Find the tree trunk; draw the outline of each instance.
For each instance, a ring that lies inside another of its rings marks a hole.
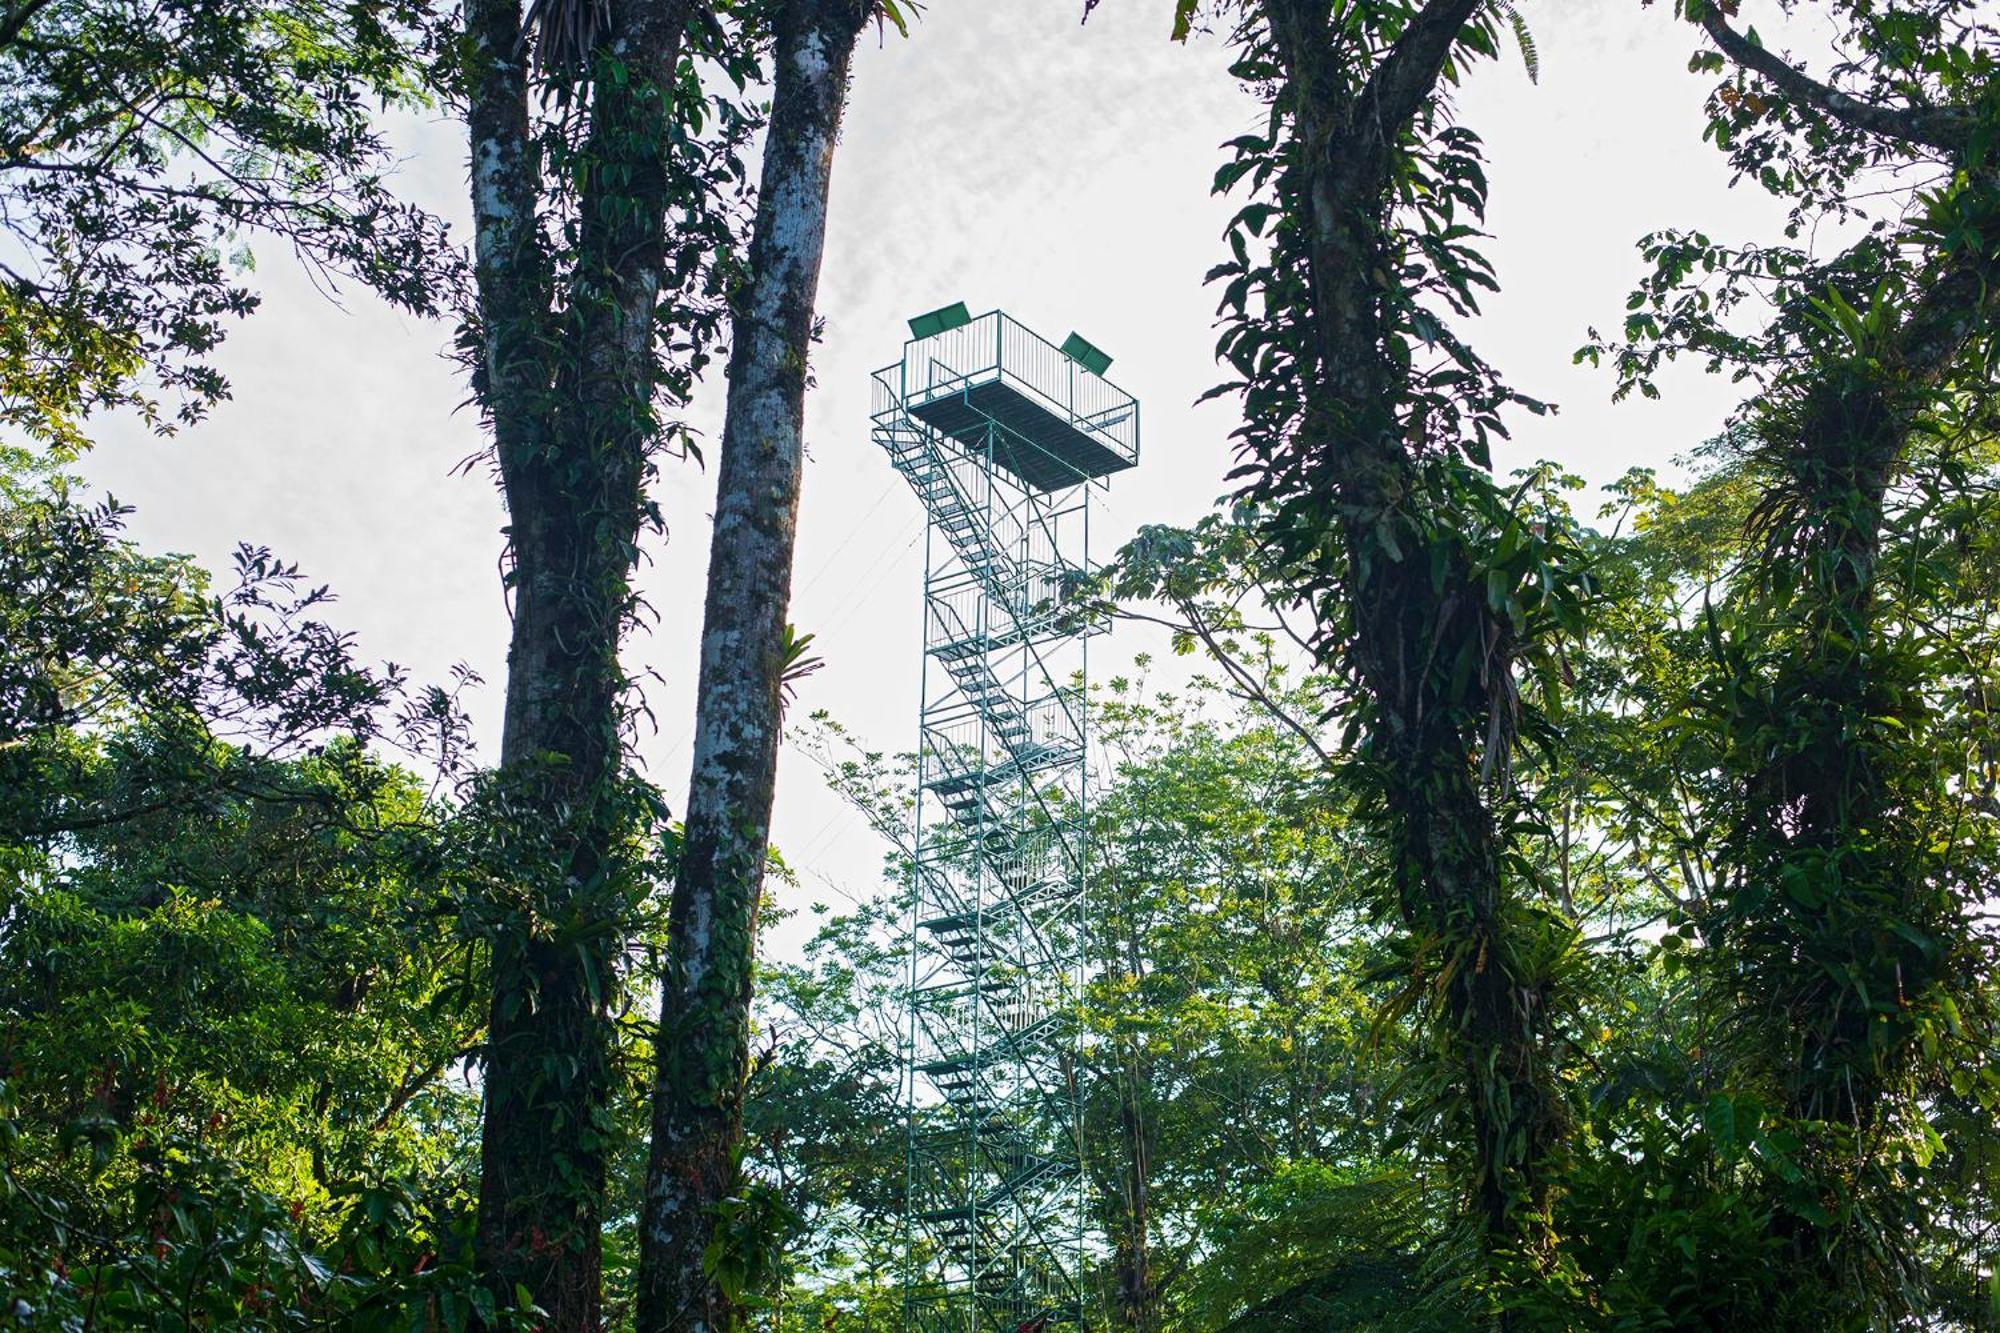
[[[1718,938],[1749,956],[1730,960],[1753,1008],[1765,1008],[1769,994],[1808,995],[1810,1020],[1779,1061],[1788,1113],[1851,1127],[1866,1140],[1883,1128],[1885,1091],[1907,1069],[1919,1032],[1913,1016],[1948,973],[1959,922],[1951,871],[1921,848],[1931,839],[1908,821],[1929,799],[1895,790],[1896,743],[1884,741],[1876,719],[1921,713],[1922,703],[1879,632],[1877,582],[1889,490],[1926,413],[1944,395],[1964,353],[1989,326],[2000,301],[1994,239],[1989,236],[1946,245],[1947,265],[1924,277],[1893,333],[1835,353],[1773,385],[1755,419],[1775,479],[1758,513],[1766,548],[1750,589],[1794,635],[1793,644],[1743,695],[1774,699],[1780,739],[1750,735],[1736,763],[1743,804],[1735,836],[1748,894],[1718,925]],[[1916,150],[1916,161],[1941,153],[1990,194],[1994,184],[1980,144],[1984,116],[1970,106],[1901,105],[1857,99],[1813,78],[1729,23],[1729,7],[1702,6],[1698,21],[1729,61],[1764,80],[1806,119]],[[1828,899],[1799,911],[1778,889],[1788,874]],[[1848,1146],[1839,1155],[1856,1162],[1871,1155]],[[1774,626],[1758,623],[1749,633],[1767,639]]]
[[[1140,1100],[1141,1088],[1147,1085],[1130,1054],[1120,1059],[1123,1066],[1119,1079],[1119,1106],[1121,1131],[1124,1142],[1123,1208],[1115,1243],[1114,1266],[1117,1277],[1120,1327],[1139,1333],[1155,1333],[1158,1328],[1157,1296],[1150,1264],[1150,1145]]]
[[[1885,628],[1879,579],[1891,487],[1975,324],[1995,310],[1993,273],[1964,270],[1930,285],[1879,354],[1811,365],[1766,393],[1760,446],[1775,475],[1762,504],[1764,553],[1746,564],[1743,623],[1728,662],[1748,665],[1723,697],[1739,804],[1729,846],[1737,877],[1706,929],[1715,984],[1765,1036],[1745,1072],[1768,1079],[1803,1141],[1795,1157],[1820,1196],[1840,1200],[1830,1214],[1780,1209],[1773,1226],[1800,1272],[1852,1326],[1888,1327],[1910,1312],[1908,1275],[1921,1268],[1902,1223],[1907,1184],[1888,1145],[1911,1134],[1913,1110],[1933,1094],[1922,1073],[1927,1024],[1947,1025],[1940,1010],[1979,985],[1954,849],[1925,816],[1952,807],[1948,776],[1905,738],[1928,730],[1923,671]],[[1908,729],[1890,733],[1880,720],[1893,718]]]
[[[1751,1003],[1761,1008],[1770,989],[1819,997],[1783,1073],[1788,1113],[1852,1127],[1866,1140],[1890,1128],[1887,1092],[1901,1078],[1918,1040],[1913,1015],[1946,976],[1957,931],[1945,867],[1928,861],[1925,836],[1906,821],[1913,799],[1897,775],[1897,745],[1868,724],[1872,718],[1918,716],[1923,706],[1881,636],[1877,579],[1891,485],[1954,363],[2000,303],[1992,264],[1962,264],[1928,286],[1877,359],[1819,367],[1774,395],[1786,404],[1765,443],[1779,476],[1769,496],[1793,522],[1766,532],[1767,554],[1759,591],[1796,630],[1796,643],[1761,684],[1792,722],[1781,746],[1758,740],[1742,773],[1745,803],[1739,835],[1753,886],[1767,893],[1786,871],[1840,865],[1826,905],[1799,911],[1782,896],[1723,925],[1731,941],[1755,948]]]
[[[653,325],[662,265],[671,101],[687,12],[685,0],[632,0],[614,7],[608,33],[590,55],[622,61],[627,77],[593,82],[578,254],[561,301],[539,234],[540,184],[535,170],[518,7],[512,0],[468,0],[469,116],[482,363],[476,386],[491,417],[509,520],[514,605],[497,806],[511,855],[506,888],[496,903],[476,1259],[483,1280],[503,1309],[525,1293],[560,1331],[599,1328],[604,1150],[600,1135],[613,1038],[608,1012],[627,913],[615,849],[628,830],[619,806],[625,680],[617,656],[631,608],[630,572],[644,515],[643,478],[655,434],[652,401],[657,379]]]
[[[733,1326],[734,1304],[703,1269],[716,1230],[715,1207],[736,1185],[756,931],[779,746],[783,660],[802,460],[803,402],[832,166],[851,53],[868,7],[859,0],[786,0],[776,19],[774,93],[746,288],[736,297],[728,395],[702,643],[694,757],[680,873],[673,895],[653,1110],[653,1138],[641,1227],[638,1321],[639,1333],[718,1333]]]
[[[1431,946],[1441,985],[1430,1037],[1461,1083],[1473,1210],[1500,1244],[1536,1254],[1547,1246],[1547,1159],[1558,1124],[1542,1072],[1548,1025],[1533,979],[1516,975],[1504,932],[1500,837],[1480,784],[1480,745],[1511,745],[1505,730],[1480,732],[1461,720],[1495,704],[1450,696],[1429,663],[1469,651],[1495,673],[1506,673],[1511,633],[1489,608],[1460,551],[1437,570],[1399,553],[1426,550],[1423,484],[1395,409],[1408,395],[1408,374],[1389,352],[1398,261],[1389,252],[1389,193],[1400,143],[1431,98],[1455,42],[1481,0],[1433,0],[1417,12],[1362,84],[1335,67],[1326,0],[1263,0],[1262,8],[1284,76],[1282,95],[1291,109],[1310,277],[1312,371],[1298,453],[1262,485],[1273,492],[1332,497],[1347,554],[1341,593],[1353,615],[1350,660],[1371,702],[1370,745],[1385,786],[1386,819],[1404,924]]]
[[[1955,375],[1978,378],[1981,364],[1965,356],[2000,307],[1992,236],[1937,246],[1938,267],[1916,273],[1894,328],[1877,327],[1818,346],[1770,384],[1750,418],[1770,482],[1752,520],[1764,550],[1745,566],[1740,597],[1748,613],[1726,665],[1747,664],[1720,696],[1733,741],[1729,764],[1739,802],[1729,850],[1737,878],[1707,930],[1718,983],[1750,1022],[1769,1023],[1751,1069],[1776,1083],[1786,1115],[1806,1125],[1798,1155],[1814,1195],[1837,1202],[1830,1213],[1781,1210],[1775,1227],[1845,1321],[1887,1327],[1903,1316],[1918,1258],[1908,1251],[1904,1168],[1881,1142],[1909,1132],[1903,1115],[1927,1099],[1916,1073],[1930,1022],[1946,1027],[1939,1000],[1979,984],[1979,953],[1968,948],[1961,872],[1925,815],[1952,806],[1948,777],[1903,738],[1926,730],[1923,670],[1883,626],[1878,581],[1892,485],[1932,409],[1951,394]],[[1864,102],[1816,81],[1729,25],[1727,7],[1704,6],[1699,21],[1730,61],[1766,80],[1816,134],[1815,120],[1918,148],[1917,161],[1940,149],[1962,173],[1982,173],[1978,113],[1969,108]]]

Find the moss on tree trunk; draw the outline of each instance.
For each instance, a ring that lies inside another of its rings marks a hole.
[[[775,86],[747,281],[735,300],[733,345],[702,641],[694,756],[680,873],[673,893],[653,1110],[653,1137],[641,1226],[638,1326],[642,1333],[719,1333],[733,1326],[735,1295],[703,1267],[717,1232],[716,1208],[736,1184],[757,926],[780,735],[785,642],[803,451],[804,395],[832,167],[852,50],[869,7],[860,0],[787,0],[775,22]]]

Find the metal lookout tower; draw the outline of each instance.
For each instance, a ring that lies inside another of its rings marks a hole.
[[[1138,462],[1138,403],[1102,377],[1110,359],[1075,333],[1059,348],[997,310],[973,319],[961,303],[912,320],[901,360],[873,375],[872,435],[928,509],[917,838],[904,1054],[909,1127],[905,1327],[930,1333],[1027,1333],[1083,1323],[1086,1214],[1077,1061],[1085,953],[1083,845],[1088,798],[1083,689],[1086,638],[1103,627],[1068,606],[1078,579],[1087,573],[1090,494],[1109,475]]]

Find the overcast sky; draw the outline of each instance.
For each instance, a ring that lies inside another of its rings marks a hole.
[[[1214,298],[1200,278],[1221,256],[1228,205],[1208,197],[1221,142],[1256,126],[1261,113],[1229,79],[1219,41],[1168,42],[1171,0],[1108,0],[1079,28],[1080,0],[934,0],[909,40],[864,38],[838,160],[820,305],[827,339],[816,351],[793,617],[828,662],[803,688],[800,711],[824,707],[875,746],[903,750],[915,739],[923,517],[916,499],[867,437],[867,374],[898,357],[906,317],[963,298],[976,312],[999,305],[1055,341],[1075,328],[1116,358],[1110,376],[1144,405],[1141,467],[1116,477],[1095,532],[1105,553],[1143,522],[1191,522],[1223,491],[1233,406],[1193,402],[1219,376],[1212,359]],[[340,595],[335,614],[372,657],[394,659],[430,681],[464,661],[488,681],[472,704],[489,760],[496,754],[507,625],[499,584],[501,506],[484,472],[453,473],[483,442],[446,348],[451,330],[394,314],[360,291],[327,300],[283,254],[266,245],[257,277],[265,306],[231,337],[221,357],[235,393],[202,427],[162,442],[123,422],[105,422],[85,476],[138,508],[131,530],[146,547],[187,552],[220,569],[237,540],[269,544]],[[1600,483],[1640,464],[1664,467],[1710,434],[1735,398],[1729,386],[1692,372],[1669,378],[1666,402],[1609,405],[1610,377],[1569,363],[1589,324],[1615,326],[1638,267],[1634,240],[1660,226],[1699,226],[1722,238],[1773,237],[1780,211],[1752,189],[1731,190],[1721,156],[1702,142],[1704,81],[1685,72],[1694,36],[1663,4],[1644,9],[1632,0],[1520,0],[1541,49],[1541,83],[1530,84],[1515,53],[1473,70],[1460,113],[1487,140],[1492,186],[1490,251],[1504,283],[1473,338],[1520,390],[1561,404],[1557,418],[1522,421],[1500,468],[1550,457]],[[658,492],[672,531],[639,576],[659,623],[628,648],[658,724],[639,747],[651,776],[677,797],[685,789],[713,471],[668,462]],[[795,752],[782,768],[774,839],[806,878],[795,906],[870,890],[881,849]],[[464,146],[456,126],[444,121],[407,127],[406,192],[454,220],[464,218]],[[1098,675],[1149,644],[1122,630],[1092,654]],[[715,438],[721,397],[718,374],[693,413]]]

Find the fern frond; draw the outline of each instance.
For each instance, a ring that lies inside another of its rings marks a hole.
[[[1496,5],[1506,17],[1522,56],[1526,72],[1532,83],[1539,83],[1540,63],[1538,48],[1524,17],[1520,14],[1512,0],[1495,0]]]

